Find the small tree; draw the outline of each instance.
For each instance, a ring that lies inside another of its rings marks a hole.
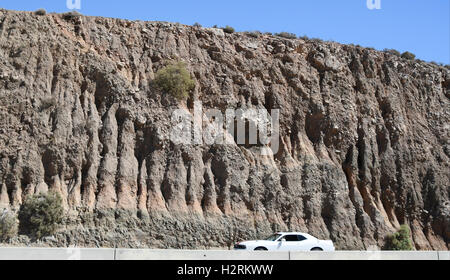
[[[300,37],[299,38],[306,41],[310,39],[309,38],[307,35],[304,35]]]
[[[41,16],[47,15],[45,14],[47,13],[45,9],[39,9],[35,11],[35,14]]]
[[[276,33],[275,35],[283,38],[290,39],[296,39],[297,37],[297,35],[293,33],[285,32],[279,32],[281,33]]]
[[[81,16],[81,15],[82,14],[77,11],[71,11],[66,13],[65,13],[62,15],[63,19],[67,20],[71,20],[77,18]]]
[[[417,57],[412,53],[407,51],[405,52],[401,55],[401,57],[409,60],[413,60]]]
[[[23,203],[19,211],[19,227],[20,231],[26,234],[30,234],[38,239],[42,237],[54,234],[60,225],[63,219],[64,211],[60,195],[54,192],[49,192],[46,194],[41,194],[30,197]]]
[[[235,29],[232,27],[227,25],[227,26],[222,28],[225,33],[231,34],[235,32]]]
[[[245,32],[246,35],[253,38],[258,38],[261,34],[262,36],[262,33],[258,31],[253,31],[251,32]]]
[[[168,93],[180,100],[189,97],[189,92],[195,88],[195,82],[186,68],[186,65],[182,62],[176,62],[178,63],[171,64],[159,70],[156,74],[154,82],[157,87],[163,91]]]
[[[13,237],[17,234],[17,224],[16,220],[15,215],[14,215],[8,211],[2,211],[4,212],[0,214],[0,241],[5,241]]]
[[[401,55],[402,54],[398,51],[394,49],[384,49],[384,52],[400,57]]]
[[[410,251],[414,249],[410,237],[410,228],[406,225],[402,225],[399,231],[393,234],[388,236],[386,239],[384,248],[385,250],[402,251]]]

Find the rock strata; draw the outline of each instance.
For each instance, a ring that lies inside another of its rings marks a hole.
[[[338,249],[364,249],[382,246],[385,236],[407,223],[411,228],[414,245],[421,250],[448,250],[450,236],[450,129],[450,69],[427,63],[403,59],[391,54],[351,45],[241,33],[227,34],[218,29],[202,28],[162,22],[129,21],[107,18],[50,14],[41,16],[31,13],[0,10],[0,206],[16,210],[28,195],[52,190],[61,193],[68,218],[54,238],[34,241],[22,236],[12,240],[13,245],[56,246],[187,248],[229,247],[237,240],[259,238],[279,230],[305,231],[322,239],[333,239]],[[228,108],[280,109],[280,150],[275,156],[262,156],[255,145],[174,145],[169,139],[172,109],[193,111],[193,101],[201,101],[203,106],[224,111]],[[155,73],[170,61],[184,61],[196,82],[196,88],[187,102],[180,102],[151,86]]]

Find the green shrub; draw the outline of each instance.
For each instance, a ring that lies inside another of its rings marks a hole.
[[[250,32],[245,32],[246,35],[253,38],[258,38],[261,34],[262,36],[262,33],[258,31],[252,31]]]
[[[394,49],[384,49],[384,52],[400,57],[401,55],[402,54],[398,51]]]
[[[309,37],[305,35],[300,37],[299,38],[306,41],[310,40],[309,39]]]
[[[416,56],[412,53],[407,51],[405,52],[402,54],[401,53],[401,57],[409,60],[414,60]]]
[[[63,19],[67,20],[71,20],[77,18],[81,16],[81,15],[82,14],[77,11],[71,11],[63,14]]]
[[[171,64],[159,70],[156,74],[154,82],[157,87],[163,91],[170,94],[179,100],[187,98],[189,96],[189,92],[195,88],[195,82],[192,78],[186,67],[185,63],[181,62],[176,62],[178,63]]]
[[[385,250],[400,251],[410,251],[414,249],[410,237],[410,228],[406,225],[402,225],[399,231],[393,234],[388,236],[386,239],[384,248]]]
[[[195,27],[200,28],[203,26],[199,23],[197,22],[192,25]]]
[[[226,33],[231,34],[235,32],[235,29],[232,27],[227,25],[227,26],[222,28],[222,30]]]
[[[310,38],[310,41],[317,43],[321,43],[324,41],[322,39],[318,38]],[[358,44],[357,47],[361,48],[360,44],[359,46]]]
[[[36,15],[42,16],[47,14],[45,13],[47,13],[45,9],[39,9],[34,12]]]
[[[286,32],[282,32],[280,33],[276,33],[275,35],[283,38],[290,39],[296,39],[297,37],[297,35],[293,33]]]
[[[49,192],[46,194],[41,194],[30,197],[23,203],[19,211],[19,228],[20,232],[31,235],[39,239],[42,237],[51,235],[55,233],[63,220],[64,212],[60,195],[54,192]]]
[[[16,219],[14,215],[8,211],[2,211],[4,212],[0,214],[0,241],[6,241],[11,238],[14,237],[17,233],[17,224]]]

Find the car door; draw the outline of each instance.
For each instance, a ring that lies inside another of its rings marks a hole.
[[[312,241],[308,239],[305,236],[301,235],[297,235],[297,238],[298,242],[296,243],[296,247],[292,250],[295,251],[309,251]]]
[[[300,242],[297,235],[293,234],[287,234],[280,238],[279,241],[278,250],[281,251],[296,251],[300,245]]]

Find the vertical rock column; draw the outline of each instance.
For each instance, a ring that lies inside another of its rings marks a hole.
[[[3,183],[0,188],[0,208],[5,208],[9,207],[9,203],[10,203],[8,194],[6,184]]]
[[[103,144],[102,158],[98,174],[98,187],[99,187],[96,207],[99,209],[113,209],[116,207],[117,199],[115,188],[115,177],[118,165],[117,152],[118,127],[115,115],[117,110],[117,104],[114,104],[108,111],[105,116],[100,140]]]
[[[165,168],[166,162],[166,155],[164,150],[156,150],[147,157],[146,161],[148,174],[152,174],[147,177],[147,187],[148,191],[147,202],[147,208],[149,213],[156,213],[167,212],[166,203],[161,191],[161,187],[164,177]]]
[[[118,176],[118,187],[117,191],[118,197],[118,202],[117,207],[121,209],[126,209],[135,210],[137,205],[137,188],[138,166],[138,162],[134,154],[135,146],[135,137],[134,124],[130,119],[126,119],[121,127],[121,131],[119,149],[120,154]]]
[[[97,109],[94,102],[93,97],[89,101],[89,112],[88,117],[87,128],[89,136],[85,163],[83,164],[82,185],[82,199],[84,206],[91,210],[95,208],[96,201],[97,181],[97,176],[100,163],[100,159],[99,148],[101,146],[99,136],[98,129],[100,121],[98,114]]]

